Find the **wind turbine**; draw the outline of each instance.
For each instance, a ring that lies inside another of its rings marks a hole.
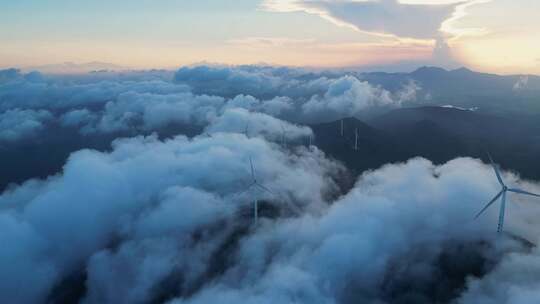
[[[506,198],[507,192],[511,192],[521,194],[538,197],[540,197],[540,195],[525,191],[520,189],[514,188],[508,188],[502,179],[498,165],[496,165],[490,155],[488,154],[490,161],[495,173],[499,183],[502,188],[500,192],[475,216],[475,220],[477,218],[489,208],[497,199],[501,198],[501,202],[499,214],[499,219],[497,232],[502,232],[504,223],[505,210],[506,204]]]
[[[355,144],[354,149],[355,151],[358,150],[358,128],[356,128],[355,131]]]
[[[269,193],[273,195],[274,193],[264,186],[258,182],[256,176],[251,156],[249,158],[251,173],[252,182],[244,191],[244,192],[248,191],[253,188],[255,188]],[[254,203],[254,221],[256,225],[258,221],[258,200],[255,196]]]
[[[286,142],[286,133],[287,133],[285,128],[283,124],[280,125],[282,130],[281,142],[282,146],[284,146],[285,148]]]
[[[249,138],[249,121],[247,121],[245,126],[244,133],[247,138]]]

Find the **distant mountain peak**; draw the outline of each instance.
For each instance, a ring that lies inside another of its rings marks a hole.
[[[470,69],[465,67],[460,67],[462,68],[455,69],[449,72],[457,73],[466,74],[471,74],[476,73]]]
[[[449,72],[443,68],[439,67],[431,66],[423,66],[412,72],[412,74],[432,74],[437,73],[437,74]]]

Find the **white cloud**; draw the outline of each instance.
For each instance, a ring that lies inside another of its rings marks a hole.
[[[508,304],[515,303],[535,303],[540,295],[539,289],[540,285],[537,279],[540,275],[540,253],[538,248],[534,248],[530,254],[516,253],[510,255],[491,273],[482,279],[470,278],[468,289],[464,293],[457,302],[461,304],[488,303],[504,303]]]
[[[40,131],[44,129],[46,122],[51,120],[53,116],[51,113],[45,110],[33,110],[11,109],[13,110],[8,110],[0,114],[0,141],[11,142],[35,136]]]
[[[471,12],[471,7],[491,2],[492,0],[367,0],[340,0],[336,1],[328,0],[265,0],[261,5],[264,10],[275,12],[303,12],[319,16],[339,26],[345,26],[369,35],[376,36],[380,41],[380,46],[373,52],[369,52],[369,43],[360,43],[355,48],[359,52],[368,57],[362,65],[381,65],[403,61],[416,61],[418,66],[423,62],[449,68],[455,68],[464,64],[452,57],[448,43],[454,48],[456,40],[465,37],[471,37],[484,36],[490,32],[485,21],[475,27],[470,26],[471,22],[463,21]],[[397,41],[407,48],[408,52],[403,51],[398,52],[394,49],[387,51]],[[421,49],[417,46],[423,43],[430,43],[429,49],[433,49],[433,54],[426,53],[426,48]],[[344,48],[342,44],[336,44],[334,48],[345,53],[348,48]],[[384,57],[379,58],[376,53],[385,53]],[[347,62],[339,65],[350,65],[355,63]],[[363,61],[358,58],[354,60]]]
[[[380,107],[395,107],[399,106],[404,102],[410,101],[416,99],[416,93],[420,88],[416,83],[412,82],[407,83],[402,89],[394,94],[380,87],[373,86],[367,82],[359,80],[355,77],[351,76],[345,76],[330,81],[326,92],[322,95],[315,95],[302,105],[302,111],[305,118],[310,121],[329,121],[346,117],[353,117],[369,109]]]
[[[0,302],[35,303],[44,301],[56,285],[76,271],[87,271],[85,303],[146,303],[161,296],[178,297],[177,303],[295,303],[392,302],[394,296],[431,297],[430,290],[449,290],[445,280],[453,280],[440,263],[440,256],[448,257],[451,265],[460,265],[474,257],[486,262],[486,277],[467,280],[466,291],[452,289],[464,304],[481,301],[502,302],[512,299],[531,300],[537,291],[538,252],[525,253],[520,243],[509,238],[494,238],[498,211],[494,207],[475,223],[471,218],[499,187],[490,167],[470,158],[460,158],[439,166],[421,158],[364,173],[352,191],[332,201],[337,194],[335,177],[345,170],[314,147],[285,150],[275,143],[284,133],[291,142],[312,135],[311,129],[276,118],[292,121],[334,119],[358,114],[374,107],[395,107],[415,98],[420,86],[410,81],[395,93],[340,72],[311,73],[287,68],[240,67],[182,69],[178,81],[193,86],[194,94],[186,86],[160,80],[84,79],[41,79],[36,75],[26,78],[10,71],[1,85],[0,138],[22,139],[37,135],[56,114],[62,127],[108,132],[121,130],[152,131],[174,123],[196,124],[212,134],[159,140],[157,135],[116,140],[108,152],[85,150],[72,153],[60,174],[41,181],[33,180],[11,187],[0,196],[0,257]],[[527,198],[509,197],[508,230],[536,241],[540,208]],[[249,158],[253,158],[257,179],[275,194],[242,192],[251,180]],[[258,227],[251,227],[251,204],[256,194],[261,202],[261,212],[276,213],[262,218]],[[540,187],[505,172],[506,181],[540,193]],[[291,208],[300,212],[299,217],[278,216]],[[258,92],[259,88],[265,96],[235,95],[230,92]],[[471,270],[465,266],[459,281],[461,285]],[[209,87],[221,96],[203,94]],[[403,286],[417,292],[403,295]],[[526,274],[517,273],[530,265]],[[247,124],[248,136],[243,136]]]
[[[116,300],[141,301],[175,268],[190,282],[200,279],[208,265],[208,260],[236,225],[251,223],[251,217],[244,218],[239,212],[245,209],[250,210],[253,194],[242,192],[250,181],[249,157],[253,158],[259,181],[275,192],[276,196],[261,194],[259,198],[276,204],[278,208],[285,208],[280,204],[293,203],[320,206],[324,203],[322,195],[332,189],[333,184],[328,175],[341,167],[325,159],[317,150],[302,150],[293,156],[258,138],[249,139],[238,134],[216,134],[211,137],[199,137],[191,141],[182,136],[163,142],[154,137],[140,137],[115,141],[111,153],[84,150],[72,154],[62,174],[39,183],[29,182],[5,192],[0,197],[0,241],[7,249],[0,252],[0,266],[4,271],[0,272],[0,302],[33,303],[42,302],[55,284],[79,267],[86,268],[85,263],[89,258],[89,272],[88,299],[90,303]],[[197,240],[193,235],[202,229],[209,229],[208,234]],[[118,250],[112,250],[110,246],[116,243]],[[20,286],[25,286],[25,292],[20,293]]]
[[[278,119],[263,113],[251,112],[241,108],[228,109],[211,123],[204,131],[211,133],[219,132],[238,133],[244,134],[247,133],[247,136],[262,136],[268,140],[279,142],[283,140],[288,142],[292,141],[304,143],[308,142],[308,138],[314,135],[309,127],[302,126],[298,126]]]
[[[287,97],[276,97],[272,99],[268,100],[259,100],[251,96],[247,95],[239,95],[234,98],[230,100],[226,103],[225,108],[243,108],[252,111],[256,111],[268,114],[274,116],[278,117],[290,111],[294,110],[294,106],[292,98]]]
[[[15,108],[28,108],[37,109],[41,108],[54,109],[69,109],[74,107],[87,106],[102,106],[108,101],[116,99],[120,94],[128,92],[170,94],[187,92],[190,90],[186,86],[175,84],[161,80],[148,79],[124,80],[119,75],[116,78],[104,80],[100,78],[87,80],[85,79],[80,80],[75,77],[66,79],[51,79],[47,81],[39,81],[31,80],[36,77],[19,78],[15,78],[3,83],[0,82],[0,110],[5,110]]]
[[[109,102],[105,105],[104,113],[96,127],[97,130],[103,132],[111,132],[127,130],[134,128],[141,128],[145,130],[154,130],[175,123],[203,125],[216,116],[218,111],[223,105],[225,100],[221,97],[202,95],[194,95],[190,93],[170,94],[159,94],[127,92],[119,95],[117,100]]]
[[[85,108],[83,109],[78,109],[67,112],[60,117],[60,122],[63,126],[68,127],[75,127],[83,125],[90,123],[96,119],[96,115],[89,111],[89,110]]]
[[[254,129],[256,125],[270,127],[276,123],[269,123],[274,117],[291,122],[319,122],[357,115],[374,107],[399,106],[404,102],[414,100],[418,85],[411,82],[395,93],[340,72],[315,73],[297,69],[259,66],[219,67],[198,66],[191,68],[182,68],[175,75],[175,83],[154,79],[154,72],[122,76],[101,75],[75,76],[64,78],[52,78],[45,81],[32,81],[17,72],[5,83],[0,85],[0,109],[12,110],[20,108],[24,111],[50,111],[58,114],[58,120],[50,120],[65,128],[74,128],[84,135],[124,132],[131,134],[147,134],[152,131],[161,131],[167,128],[183,128],[188,126],[200,129],[230,119],[230,116],[218,119],[228,109],[242,108],[249,111],[267,114],[250,116],[262,119],[262,123],[252,122]],[[256,134],[267,133],[273,141],[277,132],[259,129]],[[34,126],[37,131],[41,126],[40,121],[29,120],[27,128]],[[216,129],[216,124],[209,131],[224,130],[231,131],[238,126],[223,128],[222,124]],[[289,134],[296,140],[308,134],[302,131],[300,136]],[[25,136],[10,136],[18,140]],[[16,132],[5,130],[4,138],[8,132]],[[208,89],[213,94],[206,94]]]
[[[497,238],[494,232],[497,210],[491,210],[488,216],[474,222],[471,217],[498,187],[489,167],[471,159],[457,159],[438,167],[423,159],[415,159],[404,164],[390,165],[363,175],[353,190],[330,206],[321,216],[308,215],[298,219],[283,220],[264,227],[243,241],[235,259],[236,264],[221,277],[191,298],[179,298],[174,303],[248,303],[358,303],[423,302],[450,302],[461,290],[467,271],[484,267],[484,271],[497,264],[508,251],[527,251],[511,239]],[[516,270],[504,266],[504,262],[499,266],[507,269],[505,280],[524,283],[511,290],[513,298],[533,299],[537,285],[533,275],[519,273],[523,266]],[[508,220],[516,225],[533,218],[540,210],[536,205],[528,205],[530,216],[523,216],[526,212],[512,215]],[[507,284],[491,280],[494,286],[487,290],[480,286],[474,291],[505,293]],[[529,223],[529,234],[533,236],[538,224]],[[523,260],[519,256],[507,255],[509,259]],[[536,262],[536,256],[528,256]]]
[[[451,18],[458,5],[456,2],[440,4],[418,4],[402,3],[396,0],[362,1],[347,0],[343,1],[315,1],[293,0],[267,0],[261,5],[268,10],[281,12],[302,11],[318,15],[339,25],[351,26],[361,31],[419,39],[436,39],[440,34],[439,30],[444,21]]]
[[[471,218],[499,188],[490,166],[464,157],[439,166],[421,158],[364,173],[350,192],[332,202],[323,199],[335,186],[332,177],[343,169],[316,149],[298,149],[294,152],[287,152],[259,137],[248,138],[240,134],[220,132],[190,140],[182,136],[162,142],[155,136],[116,140],[110,153],[85,150],[72,154],[62,173],[43,181],[30,181],[3,193],[0,198],[0,241],[6,248],[0,256],[0,297],[1,301],[32,303],[43,301],[55,285],[76,270],[87,269],[85,303],[145,303],[164,295],[180,297],[172,303],[274,303],[278,302],[325,303],[391,301],[412,295],[432,299],[434,290],[462,293],[447,287],[448,280],[465,280],[444,272],[440,257],[444,255],[450,265],[467,265],[472,258],[486,267],[487,276],[467,283],[469,288],[461,295],[465,304],[480,299],[504,300],[508,295],[500,294],[499,276],[505,276],[504,286],[513,286],[511,297],[523,298],[535,292],[534,275],[515,275],[524,261],[536,264],[537,254],[512,255],[508,252],[525,252],[518,241],[496,237],[497,208],[492,208],[476,222]],[[305,211],[297,218],[263,218],[259,227],[249,229],[253,193],[242,192],[250,181],[249,157],[254,163],[258,180],[272,190],[275,195],[261,193],[259,199],[285,211],[290,203]],[[527,198],[509,197],[507,229],[535,241],[540,208]],[[235,107],[227,110],[217,119],[231,119],[224,127],[232,126],[244,118],[263,124],[263,129],[276,129],[277,119]],[[506,182],[538,193],[540,187],[505,172]],[[402,287],[412,282],[411,292],[404,293]],[[473,270],[463,266],[463,277]],[[16,292],[23,283],[26,288],[24,293]]]

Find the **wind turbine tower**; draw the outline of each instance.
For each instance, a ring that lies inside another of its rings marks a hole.
[[[244,131],[245,136],[249,138],[249,122],[246,122],[245,128]]]
[[[283,124],[281,124],[282,133],[281,138],[281,142],[282,146],[284,146],[285,148],[286,142],[286,130]]]
[[[358,128],[356,128],[355,131],[355,145],[354,150],[357,151],[358,149]]]

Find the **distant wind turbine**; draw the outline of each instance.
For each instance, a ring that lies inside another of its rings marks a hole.
[[[520,189],[514,188],[508,188],[502,179],[498,165],[496,165],[490,155],[488,153],[488,156],[497,178],[502,188],[500,192],[475,216],[475,219],[479,217],[483,213],[498,199],[501,198],[501,203],[499,215],[499,219],[497,232],[502,232],[503,230],[506,202],[506,198],[507,192],[511,192],[521,194],[538,197],[540,197],[540,195],[525,191]]]
[[[358,128],[356,128],[355,131],[355,145],[354,150],[358,150]]]
[[[250,165],[252,182],[244,191],[244,192],[248,191],[253,188],[255,188],[271,194],[273,195],[274,193],[264,186],[257,181],[255,170],[253,164],[251,156],[249,159]],[[255,196],[254,203],[254,223],[257,224],[258,220],[258,200]]]
[[[282,134],[281,138],[281,142],[282,146],[285,146],[286,144],[286,133],[287,133],[285,128],[283,124],[281,124]]]
[[[244,133],[246,137],[249,137],[249,122],[246,122]]]

